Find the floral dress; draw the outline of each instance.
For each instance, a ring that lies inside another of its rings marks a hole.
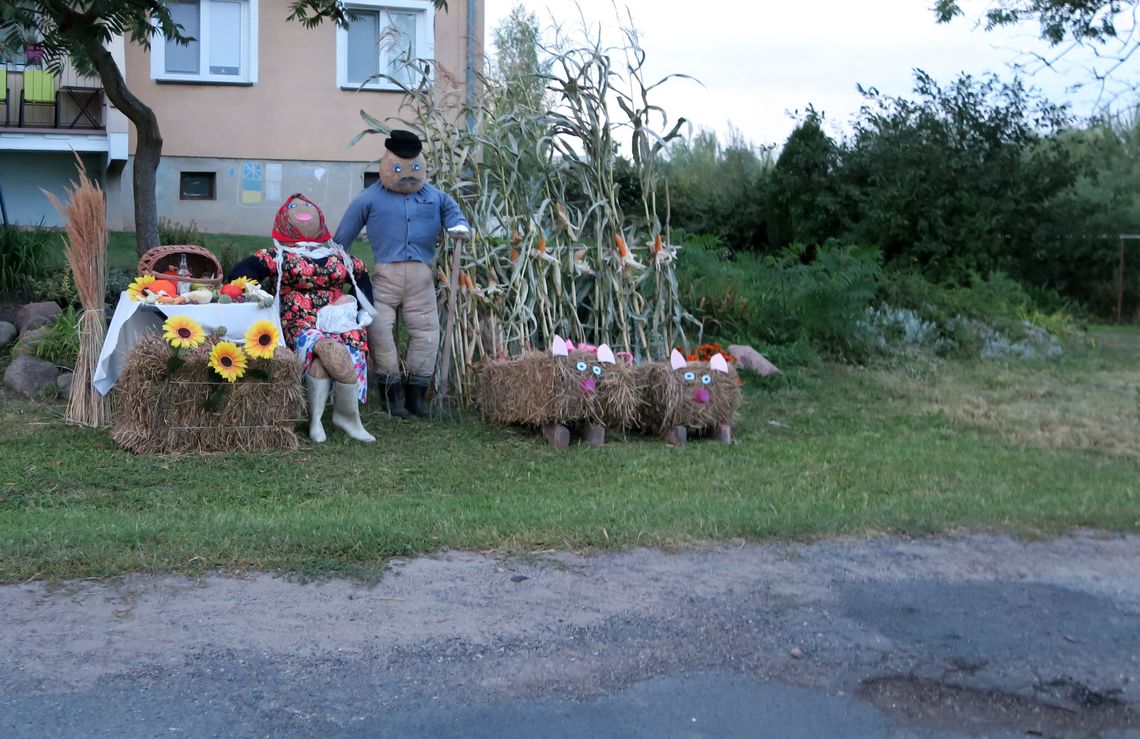
[[[326,305],[330,305],[345,294],[344,286],[349,280],[348,268],[343,259],[335,254],[315,260],[290,251],[284,251],[281,258],[280,293],[280,316],[285,342],[302,357],[306,373],[314,360],[313,348],[320,339],[333,339],[346,346],[352,358],[358,382],[360,401],[365,402],[367,391],[367,338],[364,329],[355,329],[340,333],[328,334],[316,329],[317,312]],[[268,289],[272,289],[278,278],[278,255],[275,247],[257,251],[234,268],[228,277],[246,276],[257,280]],[[356,283],[364,294],[363,299],[371,300],[371,285],[367,268],[359,258],[350,257]]]

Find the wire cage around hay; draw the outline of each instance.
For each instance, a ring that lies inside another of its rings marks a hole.
[[[220,284],[223,278],[223,271],[220,263],[216,256],[206,248],[196,245],[165,245],[151,248],[141,256],[138,265],[138,274],[152,276],[169,280],[174,282],[197,283],[213,286]]]
[[[141,338],[132,350],[116,386],[117,402],[112,438],[122,447],[137,453],[205,453],[299,448],[294,425],[305,416],[304,392],[301,381],[302,367],[295,354],[280,346],[271,360],[261,360],[267,380],[246,376],[233,383],[220,379],[208,365],[209,349],[183,353],[184,365],[172,370],[168,365],[174,350],[160,336],[152,335]]]

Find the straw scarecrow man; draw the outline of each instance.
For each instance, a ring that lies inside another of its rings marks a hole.
[[[379,182],[365,189],[348,207],[333,238],[337,244],[349,245],[366,226],[375,262],[372,281],[377,317],[368,329],[373,366],[384,389],[386,411],[403,419],[410,413],[422,418],[430,418],[423,402],[436,365],[440,338],[439,314],[436,301],[434,259],[441,229],[459,241],[469,238],[470,228],[454,199],[427,182],[422,141],[412,131],[394,130],[385,142],[385,152],[381,160]],[[400,396],[401,367],[394,333],[397,316],[401,315],[410,338],[405,362],[404,390],[408,407]]]
[[[322,211],[302,194],[293,194],[278,211],[273,230],[274,248],[260,250],[236,265],[227,278],[246,277],[277,286],[274,292],[286,342],[303,360],[310,415],[310,438],[319,443],[327,440],[321,419],[331,391],[333,396],[332,424],[352,438],[366,443],[376,440],[362,427],[358,405],[366,400],[368,345],[365,330],[375,312],[365,264],[332,241]],[[352,283],[355,295],[344,292],[346,283]]]

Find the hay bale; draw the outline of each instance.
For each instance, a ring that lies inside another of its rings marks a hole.
[[[635,373],[608,363],[599,363],[594,352],[575,350],[565,357],[557,357],[545,352],[529,352],[514,360],[492,362],[481,369],[476,378],[475,402],[487,420],[496,423],[537,427],[553,424],[568,426],[613,424],[615,428],[632,428],[640,404]],[[594,372],[594,366],[600,367],[601,375]],[[589,390],[591,379],[595,389]]]
[[[298,448],[299,442],[294,430],[295,423],[304,416],[305,400],[301,380],[302,368],[295,354],[280,346],[271,360],[258,360],[255,366],[267,367],[270,379],[264,380],[247,376],[233,383],[221,380],[208,365],[211,340],[195,351],[183,351],[185,365],[168,373],[168,362],[174,351],[159,335],[147,335],[134,346],[116,386],[118,399],[112,438],[122,447],[137,453],[199,453]],[[206,409],[207,400],[220,389],[224,392],[217,410]]]
[[[607,429],[618,430],[624,432],[638,428],[641,424],[641,416],[645,408],[647,394],[642,386],[644,375],[635,364],[630,363],[617,365],[604,365],[604,371],[599,384],[598,392],[603,411],[603,422]]]
[[[733,365],[729,365],[730,373],[711,370],[707,362],[688,362],[684,368],[673,369],[669,361],[641,364],[637,370],[641,376],[639,386],[644,396],[639,427],[657,436],[678,425],[703,432],[711,432],[722,423],[731,426],[742,399],[737,373]],[[707,402],[698,402],[696,395],[699,388],[707,389],[709,396]],[[692,373],[693,380],[685,379],[686,373]],[[706,377],[710,378],[707,385],[701,380]]]

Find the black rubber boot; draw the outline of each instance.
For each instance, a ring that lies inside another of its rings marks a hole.
[[[376,383],[383,388],[383,399],[384,410],[390,414],[401,419],[409,417],[410,413],[405,407],[401,392],[401,385],[399,376],[391,376],[379,375]]]
[[[430,378],[409,377],[405,383],[404,388],[407,410],[412,414],[422,419],[431,420],[434,416],[426,407],[424,402]]]

